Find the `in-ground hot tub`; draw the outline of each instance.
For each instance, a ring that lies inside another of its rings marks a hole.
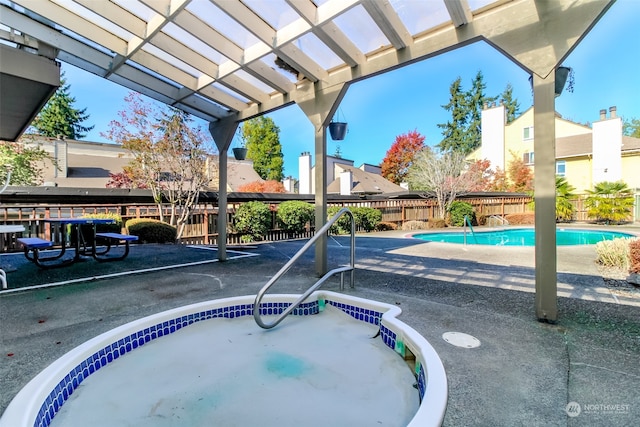
[[[413,329],[397,319],[401,309],[395,306],[327,291],[316,291],[277,328],[269,330],[260,329],[253,320],[253,296],[235,297],[190,305],[137,320],[107,332],[70,351],[39,374],[19,392],[0,419],[0,427],[87,425],[184,426],[234,425],[292,426],[347,425],[426,426],[441,424],[447,403],[446,375],[440,359],[429,343]],[[269,295],[260,307],[264,316],[277,315],[297,299],[299,295]]]

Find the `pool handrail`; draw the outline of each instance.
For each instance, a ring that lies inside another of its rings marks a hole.
[[[465,245],[467,244],[466,235],[466,226],[468,225],[471,231],[471,233],[474,238],[476,244],[478,243],[470,219],[468,215],[464,215],[463,222],[463,244]]]
[[[271,329],[277,325],[310,295],[324,283],[328,279],[335,274],[341,273],[340,290],[344,290],[344,273],[350,270],[350,287],[354,289],[355,255],[355,220],[352,212],[347,208],[342,208],[322,227],[313,236],[258,292],[255,299],[253,309],[254,319],[259,326],[265,329]],[[290,305],[271,323],[265,323],[262,319],[260,313],[260,304],[265,294],[292,266],[321,236],[325,235],[333,224],[344,214],[349,214],[351,221],[350,246],[350,261],[349,265],[335,268],[327,272],[294,302]]]
[[[510,225],[509,221],[501,216],[497,215],[492,215],[488,217],[487,221],[494,219],[500,222],[502,226],[506,225]]]

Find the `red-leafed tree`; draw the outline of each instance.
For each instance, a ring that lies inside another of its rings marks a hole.
[[[106,184],[106,188],[113,188],[136,189],[149,189],[145,182],[132,178],[134,175],[129,166],[125,166],[123,172],[113,173],[109,173],[109,180]]]
[[[387,152],[385,157],[382,162],[381,166],[382,170],[382,176],[392,182],[399,184],[406,181],[409,168],[412,164],[415,156],[419,152],[425,147],[424,143],[425,139],[416,129],[405,134],[400,135],[396,137],[395,141]]]
[[[266,181],[256,181],[245,184],[241,186],[237,189],[237,192],[266,193],[285,193],[286,191],[283,184],[281,182],[273,180]]]
[[[534,178],[532,170],[527,166],[521,158],[514,156],[507,167],[507,171],[511,182],[511,186],[510,190],[516,192],[529,192],[533,190],[533,180]]]
[[[506,172],[505,170],[497,166],[493,175],[493,179],[487,191],[498,191],[505,192],[510,190],[509,184]]]
[[[481,160],[477,160],[469,164],[466,173],[468,175],[470,184],[469,191],[474,192],[490,191],[493,183],[495,173],[491,168],[491,162],[486,159]]]
[[[116,173],[109,173],[109,180],[106,184],[106,188],[120,188],[129,189],[136,188],[133,181],[126,173],[122,172]]]

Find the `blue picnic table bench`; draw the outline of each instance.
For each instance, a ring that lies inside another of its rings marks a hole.
[[[72,226],[72,233],[77,234],[74,243],[75,255],[70,259],[62,259],[66,252],[67,246],[66,233],[62,232],[62,241],[59,248],[52,241],[36,237],[25,237],[17,238],[17,242],[23,246],[25,257],[39,267],[45,269],[66,266],[82,260],[82,256],[91,256],[99,262],[123,260],[129,253],[130,243],[138,240],[138,236],[109,232],[96,232],[95,224],[113,223],[113,220],[107,219],[85,218],[61,218],[44,220],[47,222],[61,226],[68,224]],[[93,235],[89,245],[83,235],[80,226],[85,224],[92,224]],[[109,254],[113,247],[117,247],[124,244],[123,253],[114,256]],[[41,251],[55,248],[60,250],[54,254],[42,256]],[[104,242],[105,248],[98,247],[97,241]]]

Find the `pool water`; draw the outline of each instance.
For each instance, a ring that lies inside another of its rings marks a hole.
[[[506,229],[494,231],[489,231],[475,232],[467,231],[466,236],[466,244],[477,245],[508,246],[535,246],[535,230],[531,228],[524,229]],[[615,238],[632,238],[637,236],[626,233],[596,230],[564,229],[557,229],[556,234],[556,246],[587,245],[595,244],[604,240],[612,240]],[[428,233],[414,234],[412,237],[427,241],[450,243],[465,243],[465,236],[464,232],[449,232],[447,233]]]
[[[357,322],[337,308],[327,307],[321,315],[293,317],[273,331],[261,330],[250,315],[237,319],[213,319],[199,322],[160,339],[153,340],[92,375],[85,381],[63,406],[52,422],[51,426],[123,426],[150,427],[179,426],[202,427],[215,425],[224,426],[286,426],[377,425],[403,427],[409,424],[419,407],[419,400],[412,371],[402,359],[379,339],[372,338],[377,332],[376,326]]]

